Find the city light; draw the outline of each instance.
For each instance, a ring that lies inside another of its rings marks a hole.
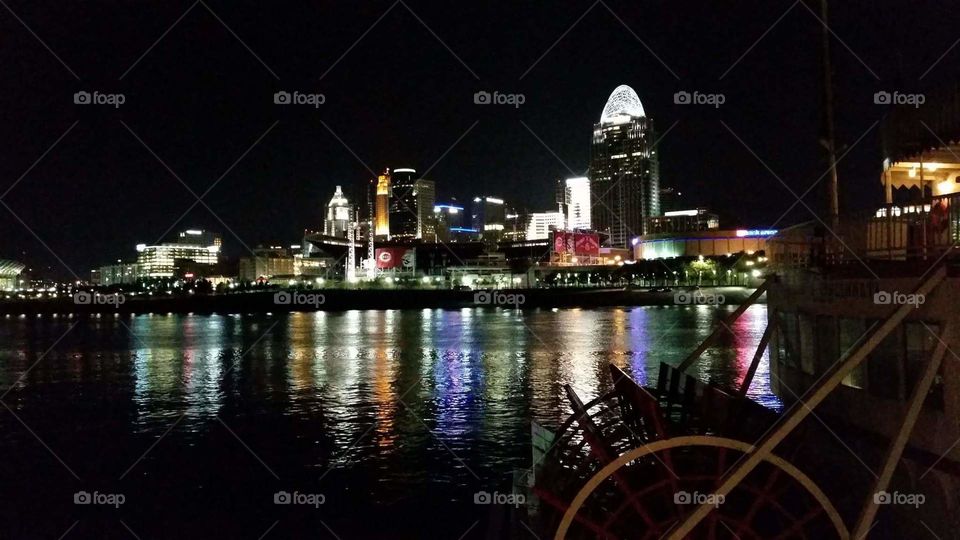
[[[772,236],[777,234],[777,230],[771,229],[739,229],[735,231],[737,237],[763,237]]]

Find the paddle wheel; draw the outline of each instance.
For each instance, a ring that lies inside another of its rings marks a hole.
[[[857,344],[817,378],[784,414],[778,415],[745,398],[764,351],[779,327],[767,326],[740,387],[731,393],[686,375],[686,371],[767,288],[765,283],[677,367],[661,364],[656,388],[644,389],[613,364],[610,368],[613,389],[585,404],[571,387],[565,387],[572,413],[552,437],[540,435],[542,459],[535,458],[533,493],[538,497],[540,524],[560,538],[817,538],[863,538],[869,534],[884,500],[876,495],[887,490],[948,347],[955,338],[952,321],[946,323],[937,337],[937,344],[910,393],[907,406],[881,460],[879,472],[862,485],[849,484],[842,478],[828,476],[814,457],[819,449],[813,446],[804,452],[810,425],[802,423],[904,320],[914,307],[907,304],[892,306],[888,316],[869,330]],[[946,268],[941,265],[920,280],[910,293],[929,297],[946,278]],[[848,500],[842,516],[822,489],[795,462],[830,486],[832,496]],[[855,506],[857,494],[863,496],[857,513]],[[854,523],[852,535],[844,522]]]
[[[534,492],[545,505],[541,516],[547,529],[558,531],[558,538],[660,538],[671,531],[689,511],[706,502],[716,507],[687,537],[694,538],[817,538],[843,537],[846,531],[830,501],[810,479],[784,459],[774,455],[751,472],[737,488],[724,496],[714,493],[722,477],[752,446],[722,433],[754,440],[758,431],[769,427],[776,416],[754,403],[688,377],[670,366],[662,365],[658,387],[652,392],[639,386],[616,366],[610,366],[614,389],[585,404],[571,387],[565,389],[574,413],[563,424],[538,473]]]

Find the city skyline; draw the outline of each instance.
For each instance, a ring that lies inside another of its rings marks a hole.
[[[42,43],[13,16],[1,20],[12,43],[0,53],[14,72],[0,102],[6,116],[4,139],[10,151],[0,165],[3,183],[2,257],[26,261],[64,276],[125,255],[131,246],[185,225],[222,231],[229,255],[239,256],[260,240],[298,237],[339,183],[352,201],[364,197],[348,187],[393,164],[411,166],[437,182],[443,197],[466,201],[475,193],[514,193],[535,211],[553,206],[552,180],[582,175],[589,162],[589,131],[612,88],[625,83],[636,89],[662,134],[661,173],[664,183],[681,189],[686,207],[707,206],[741,222],[764,227],[810,219],[810,211],[795,202],[827,169],[819,143],[819,24],[805,4],[693,6],[682,15],[663,6],[638,6],[617,2],[555,6],[472,6],[463,8],[373,2],[330,15],[308,7],[297,13],[238,6],[168,6],[151,8],[131,18],[110,9],[94,21],[78,6],[54,13],[19,4],[9,6]],[[951,21],[957,14],[933,2],[923,10],[892,4],[832,6],[831,27],[842,43],[835,47],[838,140],[845,154],[839,165],[842,206],[857,208],[882,200],[880,136],[872,125],[886,110],[872,101],[875,92],[934,88],[953,78],[959,66],[947,25],[933,23],[923,43],[904,39],[890,20]],[[118,106],[73,103],[78,92],[123,93],[126,101]],[[722,106],[674,103],[679,92],[724,94]],[[737,21],[738,33],[730,40],[701,31],[721,21]],[[524,96],[523,103],[475,103],[476,93]],[[542,22],[524,41],[517,38],[521,19]],[[822,211],[819,187],[803,197],[812,210]],[[255,22],[288,29],[283,35],[257,32]],[[729,185],[751,185],[748,199]],[[386,46],[371,35],[398,35]],[[67,230],[49,222],[48,215],[59,215]],[[279,92],[290,94],[291,103],[275,103]],[[324,103],[309,100],[312,93],[323,93]],[[43,213],[30,203],[47,201]],[[899,56],[912,62],[888,63]]]
[[[0,0],[0,335],[0,476],[4,538],[410,538],[504,539],[943,538],[955,536],[960,490],[960,345],[960,13],[954,0],[671,2],[592,0],[545,2],[378,0],[348,3],[178,1],[54,3]]]

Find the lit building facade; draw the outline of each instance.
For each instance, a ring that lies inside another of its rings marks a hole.
[[[416,170],[407,168],[397,168],[391,173],[392,195],[390,206],[390,238],[395,239],[435,239],[434,209],[436,198],[436,189],[433,181],[416,177]]]
[[[718,257],[743,252],[751,254],[757,251],[765,251],[767,239],[776,234],[777,230],[755,229],[739,229],[731,230],[712,229],[679,233],[653,234],[638,237],[633,240],[633,252],[635,260],[682,257]]]
[[[409,168],[396,168],[391,171],[390,178],[392,194],[391,194],[389,215],[390,237],[395,238],[411,239],[417,237],[418,221],[416,194],[416,170]]]
[[[11,291],[19,287],[19,276],[26,266],[21,263],[15,261],[0,259],[0,290],[5,291]]]
[[[354,215],[353,208],[343,193],[341,186],[338,185],[332,198],[327,206],[326,217],[324,223],[324,234],[337,237],[347,237],[351,224],[354,219]]]
[[[524,241],[549,239],[551,231],[557,230],[561,230],[565,228],[565,217],[563,212],[557,211],[555,212],[537,212],[529,214]]]
[[[719,228],[719,216],[704,208],[697,209],[670,211],[658,216],[647,218],[647,228],[648,234],[700,231]]]
[[[218,233],[195,229],[189,229],[179,233],[177,243],[181,244],[211,246],[216,246],[218,249],[222,247],[222,236]]]
[[[136,248],[138,253],[137,263],[141,277],[152,278],[175,277],[179,266],[178,261],[185,260],[201,265],[215,266],[219,261],[219,255],[222,244],[222,240],[219,234],[201,230],[195,230],[191,229],[180,233],[176,242],[166,242],[156,245],[138,244]]]
[[[270,281],[275,278],[293,279],[297,274],[297,256],[291,254],[290,250],[278,245],[268,247],[258,247],[253,250],[253,257],[241,257],[239,261],[239,281],[254,282],[260,280]]]
[[[557,202],[561,205],[566,217],[566,227],[572,229],[591,229],[591,198],[590,181],[588,177],[578,177],[570,178],[559,181]]]
[[[390,239],[390,202],[392,195],[391,172],[388,168],[383,174],[378,176],[376,185],[375,204],[375,217],[374,232],[375,236]]]
[[[436,236],[436,225],[432,210],[436,200],[436,187],[433,181],[425,179],[419,179],[415,182],[414,191],[415,189],[414,198],[416,203],[417,221],[417,238],[434,241]]]
[[[652,119],[648,118],[635,91],[627,85],[617,87],[609,97],[599,121],[594,127],[591,151],[590,184],[598,200],[591,215],[593,228],[609,235],[608,244],[617,247],[627,247],[631,238],[645,233],[646,218],[660,215],[659,166],[657,152],[654,146],[656,138]]]
[[[434,217],[433,220],[435,231],[436,241],[445,242],[452,241],[455,237],[456,233],[463,230],[463,221],[465,212],[463,206],[453,203],[435,203],[433,210]]]
[[[260,280],[264,280],[268,281],[278,276],[289,277],[295,275],[295,261],[293,257],[246,257],[239,260],[239,281],[254,282]]]
[[[498,197],[486,196],[480,196],[474,198],[471,210],[471,228],[477,230],[484,240],[499,240],[502,236],[505,229],[506,217],[506,211],[504,200]]]
[[[505,221],[504,240],[513,241],[520,241],[525,240],[530,214],[528,213],[522,213],[512,208],[508,208],[505,215]]]
[[[103,286],[118,285],[134,284],[144,275],[141,266],[137,263],[118,263],[113,265],[102,266],[98,270],[98,284]]]

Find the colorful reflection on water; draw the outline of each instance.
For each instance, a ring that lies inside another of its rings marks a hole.
[[[327,492],[332,507],[348,513],[359,504],[385,511],[468,501],[474,491],[508,485],[513,472],[530,466],[530,421],[556,427],[568,413],[563,386],[570,384],[586,402],[609,387],[608,362],[621,367],[643,384],[654,384],[659,363],[678,364],[733,307],[692,306],[518,311],[485,309],[327,312],[266,315],[161,315],[0,319],[0,388],[14,386],[3,399],[24,423],[0,408],[2,467],[13,485],[43,486],[55,494],[68,474],[22,425],[26,424],[84,480],[118,484],[156,505],[200,505],[211,492],[230,491],[233,511],[259,517],[263,495],[253,499],[243,493],[292,485]],[[729,388],[742,381],[766,324],[766,306],[752,306],[693,369],[697,376]],[[748,395],[767,406],[780,406],[769,388],[766,354]],[[455,510],[443,519],[462,519]]]

